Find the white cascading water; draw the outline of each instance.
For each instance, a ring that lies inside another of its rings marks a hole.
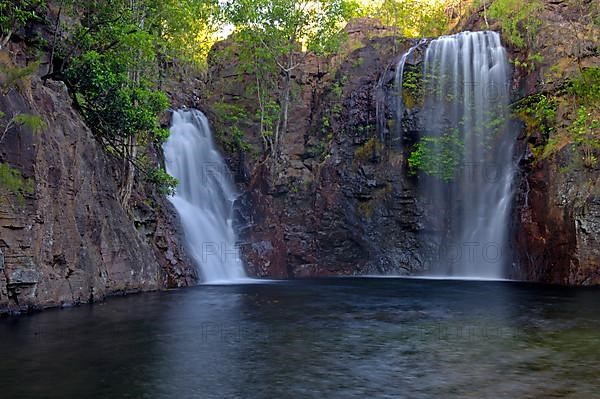
[[[166,170],[172,176],[178,179],[179,183],[175,195],[168,197],[179,214],[184,232],[185,240],[188,253],[197,265],[204,283],[227,283],[239,281],[246,278],[242,261],[236,243],[236,235],[232,226],[233,204],[237,196],[230,173],[222,157],[215,147],[209,123],[204,114],[196,110],[179,110],[173,112],[169,139],[163,146]]]
[[[396,89],[397,104],[396,105],[396,120],[401,121],[404,115],[405,110],[403,96],[403,83],[405,66],[407,61],[416,49],[423,45],[427,40],[422,38],[419,43],[413,46],[406,51],[400,58],[396,67],[394,85]],[[398,130],[400,130],[400,124],[398,124]],[[400,140],[402,135],[399,132]]]
[[[423,136],[439,137],[446,134],[454,134],[462,144],[462,150],[457,150],[460,166],[455,178],[448,182],[429,176],[424,176],[420,185],[424,198],[431,204],[435,213],[444,217],[443,225],[434,233],[428,232],[424,242],[434,248],[436,255],[430,265],[430,273],[434,275],[479,278],[504,278],[510,257],[508,231],[513,193],[512,186],[514,171],[513,149],[515,136],[509,127],[509,102],[508,87],[510,70],[505,50],[497,32],[486,31],[482,32],[465,32],[450,36],[444,36],[432,41],[427,48],[424,60],[424,83],[425,93],[423,118],[424,128]]]

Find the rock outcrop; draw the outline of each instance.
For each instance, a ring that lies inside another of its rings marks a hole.
[[[117,190],[114,171],[114,162],[106,155],[73,107],[65,85],[61,82],[49,80],[44,83],[35,76],[18,87],[10,88],[0,99],[0,110],[9,117],[21,113],[40,115],[47,127],[34,134],[24,126],[10,127],[0,146],[0,161],[20,174],[19,178],[31,185],[29,190],[16,193],[3,185],[0,189],[0,313],[24,311],[41,308],[77,304],[101,299],[108,295],[152,290],[193,284],[197,279],[194,268],[186,258],[178,239],[177,219],[166,200],[155,195],[140,181],[130,211],[125,211],[116,197]],[[3,63],[11,62],[4,52]]]
[[[284,139],[282,162],[276,165],[264,163],[261,140],[257,135],[258,127],[250,122],[242,126],[252,150],[250,154],[230,153],[230,163],[238,172],[238,182],[243,193],[239,203],[243,250],[250,272],[258,276],[293,277],[379,273],[410,274],[423,269],[427,255],[426,245],[418,240],[424,229],[435,230],[436,211],[419,201],[415,182],[406,172],[406,149],[400,148],[397,134],[403,134],[405,144],[413,143],[418,133],[419,107],[407,111],[401,133],[393,124],[393,73],[398,57],[411,45],[409,40],[394,40],[393,33],[369,20],[360,20],[347,27],[350,37],[347,51],[332,59],[312,58],[294,77],[297,96],[290,114],[290,130]],[[572,164],[572,146],[568,145],[549,159],[533,161],[532,147],[544,144],[523,133],[515,157],[520,160],[514,208],[513,247],[516,258],[509,277],[562,284],[599,284],[598,169],[565,167]],[[514,102],[534,94],[554,92],[582,68],[599,65],[597,36],[582,33],[587,22],[580,14],[585,12],[564,1],[544,1],[539,33],[528,51],[507,44],[511,60],[516,60],[511,91]],[[221,103],[233,104],[254,116],[256,102],[246,88],[252,84],[252,76],[238,75],[232,43],[224,42],[214,49],[211,65],[209,111]],[[481,30],[486,28],[482,10],[456,29]],[[216,126],[220,123],[217,113],[212,114]],[[224,60],[216,56],[222,53],[230,54]],[[493,22],[489,29],[500,30]]]
[[[297,278],[317,276],[383,274],[415,274],[427,264],[427,247],[421,240],[425,233],[437,229],[435,209],[419,200],[416,180],[407,173],[408,147],[419,137],[419,107],[407,107],[401,128],[395,122],[394,74],[398,59],[415,41],[395,38],[393,31],[372,20],[362,19],[348,24],[348,41],[337,56],[326,58],[309,56],[304,66],[294,71],[289,130],[281,141],[281,157],[276,163],[266,157],[255,116],[257,105],[252,88],[254,77],[238,72],[236,46],[231,40],[217,44],[210,55],[208,82],[182,75],[180,81],[169,80],[164,86],[176,106],[200,107],[212,121],[241,193],[235,209],[242,250],[249,274],[260,277]],[[0,162],[14,168],[32,189],[15,192],[0,186],[0,313],[74,304],[101,299],[108,295],[191,285],[198,281],[196,270],[183,251],[177,217],[169,202],[140,180],[127,211],[116,198],[115,163],[103,152],[74,108],[63,83],[36,78],[0,97],[0,110],[9,116],[21,112],[41,115],[48,127],[35,134],[24,127],[11,128],[0,144]],[[577,166],[570,143],[545,160],[534,159],[533,150],[545,144],[541,134],[521,134],[518,155],[520,166],[514,210],[513,236],[516,261],[510,277],[543,282],[579,285],[600,284],[600,169]],[[547,1],[538,38],[532,51],[544,58],[540,65],[515,68],[512,90],[515,101],[536,93],[557,91],[580,68],[600,65],[597,38],[576,35],[581,19],[564,1]],[[246,152],[232,145],[232,125],[244,132]],[[482,15],[475,15],[460,27],[473,30],[485,28]],[[529,54],[510,46],[511,59],[525,60]],[[247,118],[222,118],[223,111],[243,111]],[[157,162],[162,155],[149,148],[149,156]],[[420,55],[418,50],[408,64],[418,64]]]
[[[384,129],[378,129],[377,94],[393,99],[394,69],[398,58],[413,42],[408,40],[397,41],[391,32],[373,20],[363,19],[352,22],[347,28],[349,38],[340,55],[329,59],[311,57],[293,78],[295,97],[290,113],[289,130],[283,138],[281,160],[276,164],[264,160],[261,137],[257,136],[258,127],[249,122],[242,126],[251,149],[248,153],[234,153],[229,157],[243,194],[238,202],[242,248],[249,271],[252,275],[285,278],[316,276],[395,273],[408,274],[420,269],[422,264],[418,248],[419,213],[414,184],[405,172],[406,158],[400,145],[387,145],[392,139],[397,140],[392,129],[394,110],[388,106],[382,116]],[[256,101],[247,89],[252,83],[252,77],[241,74],[236,69],[235,44],[222,42],[212,53],[209,111],[224,103],[243,109],[248,116],[256,113]],[[210,112],[220,135],[227,136],[228,126],[220,126],[217,112]]]

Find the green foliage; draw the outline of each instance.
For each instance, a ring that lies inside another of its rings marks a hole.
[[[509,41],[517,47],[524,48],[532,41],[541,25],[541,20],[539,16],[544,6],[542,0],[530,0],[525,2],[521,0],[495,0],[489,8],[489,13],[490,17],[498,21],[504,34]]]
[[[137,38],[143,41],[138,48],[140,56],[137,60],[129,54],[125,54],[117,49],[101,53],[95,50],[90,50],[77,57],[72,59],[64,75],[76,103],[88,125],[109,153],[123,160],[122,187],[132,183],[132,174],[126,171],[133,167],[149,174],[138,160],[138,149],[151,142],[161,145],[168,137],[168,132],[160,126],[159,115],[167,109],[169,104],[166,96],[163,92],[155,90],[151,81],[140,77],[144,67],[143,35]],[[159,190],[163,192],[161,176],[157,175],[147,180],[159,184]],[[131,43],[127,39],[123,42]]]
[[[355,68],[359,68],[363,65],[364,61],[364,58],[362,57],[358,57],[353,63],[353,67]]]
[[[327,152],[327,146],[326,144],[322,142],[318,142],[316,145],[311,147],[308,152],[309,153],[311,157],[315,158],[322,159]]]
[[[580,106],[577,111],[577,116],[569,128],[574,143],[580,151],[585,166],[590,168],[595,166],[597,163],[597,155],[600,150],[600,119],[594,117],[594,115],[584,106]]]
[[[566,91],[559,94],[565,95],[561,101],[564,107],[572,107],[573,111],[566,113],[562,118],[571,120],[570,124],[564,127],[557,123],[557,115],[558,99],[553,96],[539,94],[526,99],[519,107],[517,111],[526,124],[528,134],[541,133],[544,140],[543,145],[535,147],[532,150],[537,159],[543,159],[555,153],[566,145],[571,144],[577,160],[581,160],[585,167],[591,168],[597,164],[597,158],[600,151],[600,68],[588,68],[570,81]]]
[[[357,10],[357,16],[366,16],[380,19],[385,25],[395,27],[400,35],[411,38],[430,37],[438,36],[447,32],[450,23],[450,19],[446,11],[447,4],[442,1],[418,0],[407,1],[405,0],[384,0],[381,2],[367,2]]]
[[[241,126],[248,118],[247,112],[241,107],[237,105],[220,102],[213,104],[213,108],[217,116],[217,122],[219,125],[219,135],[227,147],[232,150],[248,151],[250,149],[250,145],[244,141],[244,132]],[[225,137],[230,137],[228,142]]]
[[[462,161],[462,156],[464,145],[457,131],[439,136],[426,136],[421,138],[420,142],[415,145],[409,157],[408,161],[410,174],[415,175],[419,170],[430,176],[438,178],[446,182],[452,181],[456,176]]]
[[[226,22],[233,25],[236,41],[239,45],[238,64],[240,69],[256,79],[255,91],[259,106],[258,115],[261,126],[261,133],[268,151],[278,154],[278,144],[281,137],[287,130],[289,107],[293,97],[293,87],[292,72],[304,63],[309,52],[319,55],[331,54],[338,49],[345,35],[342,26],[352,14],[353,2],[345,0],[232,0],[225,3],[224,14]],[[266,121],[271,118],[270,113],[274,108],[273,103],[277,104],[280,112],[272,127]]]
[[[165,132],[160,127],[157,115],[167,110],[168,102],[165,94],[159,91],[153,90],[149,82],[141,79],[138,84],[130,79],[125,65],[115,58],[108,55],[102,55],[95,51],[90,51],[74,61],[66,72],[68,82],[74,93],[77,102],[86,120],[96,134],[108,144],[114,147],[123,142],[129,137],[135,137],[144,140],[152,139],[158,142],[165,141]]]
[[[228,21],[234,24],[238,32],[252,32],[240,38],[254,45],[258,44],[265,49],[263,61],[275,61],[281,56],[286,56],[299,50],[298,43],[302,44],[303,48],[318,54],[329,54],[336,50],[343,35],[341,24],[352,14],[351,3],[343,0],[233,0],[226,3],[226,17]]]
[[[341,98],[343,94],[343,84],[342,84],[339,82],[335,82],[332,86],[331,90],[335,97],[337,98]]]
[[[556,114],[558,103],[555,97],[543,94],[538,94],[529,98],[517,109],[517,113],[526,124],[527,129],[529,133],[537,132],[541,132],[543,136],[547,139],[554,130],[556,123]]]
[[[527,69],[532,72],[535,68],[542,64],[544,60],[544,57],[538,53],[528,55],[525,61],[519,59],[515,59],[512,61],[515,66],[520,68]]]
[[[34,134],[46,128],[46,124],[43,119],[39,116],[31,114],[20,113],[14,116],[13,120],[15,124],[21,126],[25,126],[30,129]]]
[[[153,168],[148,172],[146,176],[146,180],[151,183],[154,184],[158,191],[163,195],[174,195],[179,182],[176,178],[170,175],[162,168]]]
[[[600,67],[590,67],[583,70],[582,73],[571,81],[570,92],[579,98],[579,101],[585,104],[596,104],[600,103]]]
[[[0,135],[0,144],[4,139],[4,138],[10,129],[14,127],[19,127],[24,126],[30,129],[32,133],[36,133],[45,128],[46,124],[42,118],[36,115],[22,113],[18,113],[8,120],[4,126],[1,126]],[[6,116],[4,112],[0,111],[0,120]]]
[[[340,103],[333,105],[331,109],[332,114],[337,117],[341,116],[342,112],[343,112],[343,108],[342,104],[338,104]]]
[[[21,205],[24,203],[24,196],[32,195],[35,191],[32,179],[25,179],[18,170],[5,163],[0,163],[0,186],[15,196],[18,204]]]
[[[280,113],[280,106],[276,101],[272,100],[267,100],[265,105],[263,106],[263,110],[257,110],[256,118],[262,120],[262,134],[266,137],[272,137],[274,132],[275,124],[277,123],[277,119]]]
[[[544,56],[538,53],[535,53],[528,56],[528,59],[531,65],[536,66],[537,66],[543,63],[544,61]]]
[[[151,1],[146,2],[149,12],[151,25],[147,28],[153,36],[160,55],[174,60],[192,62],[196,67],[206,68],[206,58],[212,46],[217,41],[219,6],[217,0],[171,0]]]
[[[154,141],[157,145],[161,145],[167,141],[170,135],[170,131],[168,129],[162,128],[157,128],[152,131],[153,133],[153,137]]]
[[[205,66],[207,53],[216,40],[216,33],[218,29],[217,16],[219,12],[218,0],[132,0],[128,1],[98,0],[85,2],[67,1],[72,15],[81,17],[81,26],[72,28],[71,38],[62,47],[62,53],[78,55],[90,50],[107,51],[117,54],[121,62],[133,67],[145,64],[146,68],[152,68],[155,74],[160,62],[163,67],[167,61],[191,62],[198,66]]]
[[[575,146],[573,150],[577,151],[582,160],[585,167],[591,168],[596,166],[600,149],[600,68],[596,67],[590,67],[582,71],[580,75],[571,80],[568,91],[573,97],[574,102],[577,106],[572,124],[567,129]]]
[[[148,143],[162,144],[168,137],[168,131],[160,126],[159,117],[169,106],[166,95],[157,89],[161,84],[166,67],[173,64],[180,66],[193,64],[197,66],[204,62],[210,46],[214,43],[217,28],[218,0],[131,0],[127,1],[99,0],[80,2],[67,0],[61,3],[64,11],[80,23],[68,28],[67,40],[56,43],[53,53],[61,62],[52,65],[61,65],[54,75],[65,80],[78,108],[93,131],[108,153],[119,158],[122,162],[120,195],[122,202],[126,204],[134,179],[132,169],[140,171],[151,181],[161,185],[167,178],[160,173],[150,169],[144,152]]]
[[[15,88],[22,84],[37,70],[39,66],[39,62],[35,62],[23,67],[14,67],[0,63],[0,72],[1,76],[0,87],[1,91],[5,94],[12,88]]]
[[[408,108],[413,108],[416,104],[420,104],[424,100],[423,91],[423,74],[417,67],[407,66],[404,71],[402,85],[403,104]]]
[[[11,33],[24,26],[30,22],[39,19],[41,13],[46,6],[45,1],[43,0],[0,0],[0,33],[9,39]]]

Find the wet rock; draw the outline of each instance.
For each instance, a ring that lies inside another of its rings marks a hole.
[[[8,284],[13,286],[16,285],[35,285],[40,281],[41,277],[41,273],[35,269],[30,269],[20,268],[11,272],[8,277]]]

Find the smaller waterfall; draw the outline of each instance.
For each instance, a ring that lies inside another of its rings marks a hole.
[[[236,241],[236,237],[232,224],[233,204],[237,196],[227,165],[215,147],[209,123],[205,115],[196,110],[180,110],[173,113],[169,139],[163,146],[167,172],[180,181],[175,195],[169,198],[179,214],[184,232],[188,253],[199,267],[203,281],[209,283],[232,282],[246,278]]]
[[[400,129],[400,121],[402,120],[405,108],[403,96],[403,83],[405,66],[407,61],[414,51],[428,41],[425,39],[421,39],[417,44],[413,46],[404,53],[400,59],[396,67],[395,78],[394,84],[396,89],[396,119],[398,127],[398,132]],[[401,136],[399,134],[399,140],[401,140]]]

